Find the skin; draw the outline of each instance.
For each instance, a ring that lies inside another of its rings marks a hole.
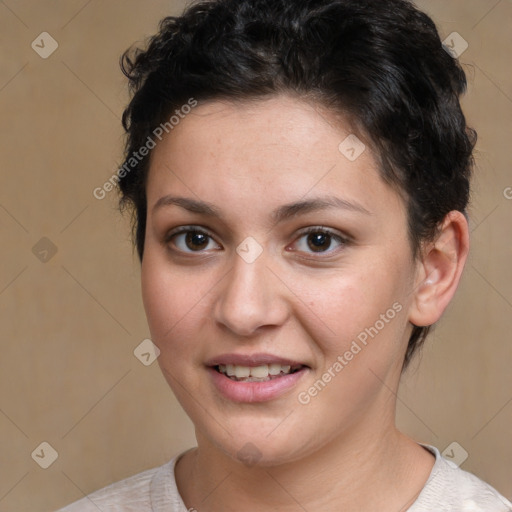
[[[182,456],[176,467],[177,485],[187,507],[201,511],[262,510],[297,510],[392,511],[405,510],[422,490],[434,463],[434,456],[395,428],[395,405],[403,358],[413,323],[427,326],[438,320],[455,292],[468,250],[467,222],[462,214],[453,211],[446,217],[437,240],[424,245],[420,258],[413,259],[407,232],[407,208],[398,193],[383,181],[369,147],[352,163],[337,148],[351,132],[350,126],[314,105],[284,94],[263,100],[241,103],[214,101],[199,105],[153,150],[147,185],[148,212],[142,272],[143,300],[153,341],[160,348],[159,364],[167,381],[195,426],[198,447]],[[237,403],[224,398],[213,384],[204,362],[224,353],[249,354],[266,353],[299,361],[308,367],[297,384],[278,398],[260,403]],[[365,329],[371,326],[397,302],[402,310],[306,405],[299,403],[297,394],[310,388]],[[270,213],[285,204],[333,195],[363,208],[366,212],[338,207],[303,213],[276,224]],[[221,213],[222,219],[193,212],[175,204],[154,208],[158,200],[168,194],[212,203]],[[322,226],[347,239],[344,243],[328,237],[322,252],[313,251],[301,229]],[[180,225],[201,228],[211,235],[201,247],[187,245],[185,235],[167,236]],[[264,250],[254,262],[248,264],[235,250],[248,237],[253,237]],[[236,453],[251,442],[258,459],[256,464],[244,464]]]

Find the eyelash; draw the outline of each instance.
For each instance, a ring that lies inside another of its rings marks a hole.
[[[349,237],[344,237],[337,233],[321,226],[310,227],[300,231],[299,235],[294,243],[306,236],[313,234],[320,234],[329,236],[333,240],[339,243],[341,247],[348,245],[349,241]],[[189,233],[196,233],[205,236],[214,241],[215,239],[208,231],[203,228],[192,226],[183,226],[172,231],[166,235],[164,242],[168,244],[177,236]],[[324,255],[330,255],[336,250],[328,249],[330,250],[317,252],[313,251],[306,253],[316,255],[321,258]],[[180,249],[177,249],[178,252],[186,254],[202,253],[205,250],[191,251],[184,251]]]

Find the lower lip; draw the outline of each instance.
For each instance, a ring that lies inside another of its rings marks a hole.
[[[263,382],[248,382],[232,380],[225,375],[212,368],[208,368],[214,384],[219,392],[226,398],[232,401],[249,403],[270,401],[271,400],[277,398],[293,388],[304,375],[308,369],[305,367],[293,373],[285,375]]]

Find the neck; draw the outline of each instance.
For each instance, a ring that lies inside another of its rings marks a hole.
[[[309,455],[285,464],[248,467],[220,451],[203,437],[198,434],[198,448],[182,456],[176,470],[177,485],[187,507],[201,512],[260,511],[263,503],[266,509],[274,509],[284,512],[302,510],[338,510],[363,512],[378,510],[382,512],[404,510],[412,504],[423,487],[430,473],[434,461],[432,455],[396,429],[392,418],[385,418],[392,423],[384,429],[382,417],[354,426]]]

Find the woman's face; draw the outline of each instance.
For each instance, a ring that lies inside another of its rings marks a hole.
[[[394,424],[394,398],[410,328],[408,311],[413,299],[416,265],[410,252],[405,205],[396,192],[381,179],[369,148],[364,149],[361,142],[351,136],[350,127],[333,121],[313,106],[285,95],[241,104],[216,101],[197,106],[154,148],[147,185],[148,212],[142,272],[143,298],[152,338],[160,350],[159,362],[166,379],[196,427],[199,445],[214,447],[233,457],[270,465],[295,460],[350,438],[380,437]]]

